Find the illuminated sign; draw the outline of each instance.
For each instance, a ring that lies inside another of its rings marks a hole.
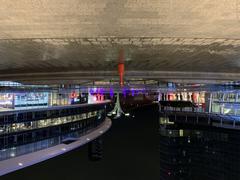
[[[36,92],[32,93],[33,92],[29,93],[16,93],[14,96],[14,106],[16,107],[37,106],[47,106],[48,104],[48,98],[49,100],[48,93],[46,92]]]

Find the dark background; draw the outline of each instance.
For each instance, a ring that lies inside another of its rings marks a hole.
[[[103,136],[104,144],[104,157],[101,161],[93,162],[88,160],[88,146],[86,145],[80,148],[65,154],[49,160],[21,170],[15,172],[4,176],[0,177],[1,180],[15,180],[13,179],[22,180],[46,180],[50,179],[67,180],[71,179],[88,180],[156,180],[160,178],[160,170],[158,144],[159,139],[158,134],[158,115],[156,106],[146,106],[138,109],[134,111],[135,118],[124,118],[113,120],[113,124],[110,130]]]

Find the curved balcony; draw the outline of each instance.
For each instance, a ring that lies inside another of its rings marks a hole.
[[[240,129],[240,116],[223,114],[217,113],[210,113],[205,111],[201,108],[199,108],[195,106],[189,102],[184,102],[183,106],[181,106],[181,102],[176,103],[180,106],[176,107],[174,106],[170,106],[174,103],[170,103],[164,102],[162,105],[160,101],[160,114],[162,117],[166,117],[168,118],[168,122],[166,123],[173,123],[195,125],[207,126],[211,126],[230,129]]]
[[[99,137],[109,129],[111,125],[111,120],[106,117],[106,107],[109,102],[105,102],[96,104],[85,104],[69,106],[53,107],[40,109],[36,109],[5,112],[0,113],[0,118],[4,121],[0,121],[2,132],[1,130],[0,137],[0,176],[16,170],[29,166],[67,152],[83,145]]]

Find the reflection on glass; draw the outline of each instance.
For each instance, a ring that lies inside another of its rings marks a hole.
[[[10,132],[15,132],[0,136],[0,161],[18,156],[36,151],[57,145],[63,142],[61,141],[67,138],[77,138],[93,130],[105,119],[105,112],[102,108],[101,110],[93,111],[75,115],[64,117],[60,117],[42,120],[30,122],[18,123],[14,123],[9,125],[5,125],[1,128],[5,130],[6,128]],[[50,128],[44,128],[46,127],[52,127]]]
[[[36,129],[38,128],[42,128],[47,127],[59,125],[77,121],[82,120],[89,118],[96,117],[98,113],[102,113],[102,110],[98,111],[96,111],[74,115],[60,117],[48,119],[46,119],[35,121],[28,122],[18,123],[7,124],[0,126],[0,134],[10,133]]]
[[[240,168],[240,132],[233,129],[217,128],[213,126],[204,126],[185,123],[169,123],[169,118],[160,117],[160,124],[159,132],[160,136],[160,164],[161,180],[180,180],[178,179],[187,180],[217,180],[240,179],[239,166]]]

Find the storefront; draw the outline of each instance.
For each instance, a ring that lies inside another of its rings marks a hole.
[[[49,92],[36,92],[36,93],[31,92],[29,93],[18,93],[14,94],[14,109],[22,109],[27,107],[28,108],[46,107],[49,105],[48,101],[49,100],[48,93]]]
[[[211,112],[214,113],[227,114],[236,115],[240,115],[240,95],[236,92],[214,92],[216,93],[212,93],[211,100]]]
[[[48,92],[34,92],[29,93],[0,93],[0,107],[2,111],[6,110],[15,109],[23,109],[43,107],[47,107],[49,104],[49,99]]]
[[[14,99],[14,94],[10,93],[0,93],[0,106],[1,110],[6,109],[13,109],[14,107],[14,101],[13,103]]]

